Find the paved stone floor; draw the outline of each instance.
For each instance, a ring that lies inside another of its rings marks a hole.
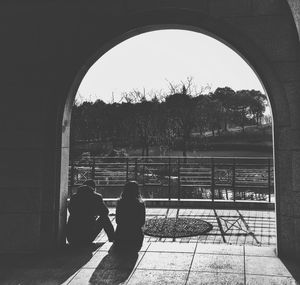
[[[146,284],[183,284],[187,285],[200,284],[300,284],[300,264],[277,258],[274,244],[275,240],[275,218],[273,212],[249,211],[182,209],[147,209],[147,216],[196,216],[212,223],[215,229],[205,237],[201,236],[174,240],[145,237],[143,246],[139,253],[130,253],[122,254],[112,251],[112,243],[107,242],[106,236],[101,233],[93,245],[85,248],[73,249],[67,246],[58,252],[36,255],[0,255],[0,284],[18,285],[55,284],[107,284],[111,285],[118,284]],[[241,223],[225,233],[226,223],[230,225],[237,220]],[[114,209],[111,209],[111,217],[114,221]]]
[[[222,244],[212,244],[169,242],[145,242],[139,253],[118,254],[110,250],[112,243],[98,243],[88,248],[72,249],[67,247],[59,252],[40,256],[35,255],[22,257],[15,256],[1,257],[0,270],[0,284],[18,285],[59,284],[81,285],[86,284],[106,284],[110,285],[123,284],[131,285],[136,284],[146,285],[173,284],[234,284],[298,284],[300,264],[287,262],[276,257],[275,249],[271,247],[245,246]]]

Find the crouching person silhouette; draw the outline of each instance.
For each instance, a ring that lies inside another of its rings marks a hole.
[[[71,196],[68,208],[70,214],[67,225],[67,239],[70,245],[79,246],[91,244],[103,228],[107,235],[110,242],[114,240],[114,228],[108,216],[109,212],[108,209],[104,203],[101,195],[95,192],[95,182],[92,180],[87,180],[78,189],[77,193]]]
[[[116,220],[117,226],[116,230],[115,235],[114,245],[117,250],[128,250],[139,251],[143,243],[144,234],[142,228],[145,222],[145,206],[140,194],[138,184],[134,181],[130,181],[125,184],[123,191],[120,198],[117,203],[116,210]]]

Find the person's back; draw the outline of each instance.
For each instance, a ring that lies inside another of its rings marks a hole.
[[[120,199],[118,200],[116,210],[116,219],[117,227],[115,235],[115,244],[117,247],[128,248],[134,248],[138,251],[142,245],[144,236],[143,234],[142,227],[145,222],[145,207],[144,203],[141,199],[138,189],[138,184],[132,181],[125,184],[124,190]]]
[[[119,226],[131,229],[141,228],[144,225],[145,221],[145,208],[144,203],[138,200],[134,200],[134,201],[124,199],[120,199],[117,203],[116,216],[116,221]]]
[[[103,204],[101,195],[93,192],[91,188],[87,186],[82,186],[78,188],[77,193],[72,196],[70,200],[69,207],[68,206],[70,215],[69,222],[77,224],[82,224],[87,226],[95,221],[96,216],[102,216],[108,214],[108,209],[101,204]]]
[[[101,194],[95,193],[93,188],[87,185],[82,185],[84,186],[79,187],[77,193],[72,196],[70,200],[68,208],[70,214],[67,226],[67,238],[70,244],[81,244],[88,243],[92,242],[101,230],[104,226],[104,228],[112,240],[113,232],[113,228],[109,220],[108,215],[109,212],[103,201]]]

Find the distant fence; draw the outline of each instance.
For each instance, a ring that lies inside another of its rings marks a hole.
[[[97,191],[101,192],[105,198],[114,198],[119,197],[123,186],[128,180],[135,180],[139,183],[142,194],[144,198],[182,199],[199,199],[224,200],[258,200],[272,202],[274,195],[274,179],[273,162],[272,158],[228,157],[128,157],[121,158],[111,157],[88,157],[75,161],[71,162],[70,168],[69,185],[70,192],[74,192],[76,187],[81,184],[87,179],[94,179],[97,186]]]

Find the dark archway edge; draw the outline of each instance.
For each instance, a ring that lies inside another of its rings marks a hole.
[[[195,10],[171,8],[154,10],[125,15],[120,17],[116,20],[118,24],[110,29],[110,32],[101,38],[101,43],[97,45],[97,41],[91,41],[91,50],[95,51],[93,55],[89,54],[86,55],[86,62],[82,62],[82,68],[78,73],[62,106],[61,112],[59,115],[61,122],[62,129],[58,131],[58,136],[62,135],[61,139],[63,148],[61,158],[60,188],[57,207],[60,209],[57,218],[57,224],[56,226],[59,244],[64,244],[64,229],[66,213],[66,200],[68,172],[67,170],[69,157],[65,150],[69,147],[69,135],[72,107],[77,90],[83,78],[91,66],[104,54],[116,45],[127,39],[145,32],[164,29],[180,29],[198,32],[208,35],[224,43],[238,53],[252,68],[257,75],[265,89],[270,101],[272,109],[274,126],[275,159],[278,139],[276,132],[277,126],[290,125],[289,109],[284,89],[274,69],[261,49],[241,30],[229,23],[221,19],[206,15],[201,10]]]

